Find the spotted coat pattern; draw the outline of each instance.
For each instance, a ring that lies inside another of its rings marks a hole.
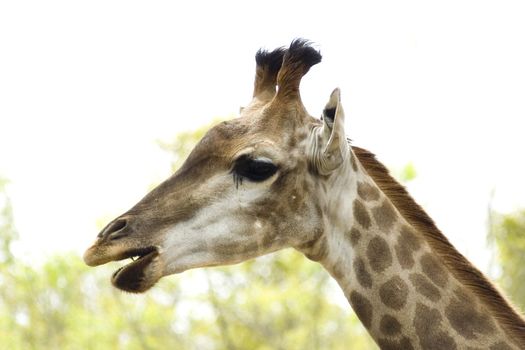
[[[322,262],[338,281],[358,317],[382,349],[460,349],[489,347],[515,349],[515,345],[507,339],[506,334],[474,296],[446,269],[420,233],[408,224],[386,196],[366,174],[353,154],[351,163],[354,193],[348,194],[352,201],[351,210],[346,218],[351,228],[346,228],[342,239],[327,236],[327,255],[333,249],[339,256],[328,256]],[[337,244],[337,250],[332,248]]]

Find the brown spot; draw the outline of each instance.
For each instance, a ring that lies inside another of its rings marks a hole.
[[[408,286],[400,277],[396,276],[386,282],[382,284],[379,290],[379,294],[382,302],[387,306],[393,309],[398,310],[402,308],[405,304],[407,300],[408,292]]]
[[[399,321],[393,316],[386,314],[381,318],[380,323],[380,331],[384,334],[390,336],[396,335],[400,332],[402,327]]]
[[[457,345],[452,337],[444,331],[441,328],[442,317],[437,309],[432,309],[421,303],[417,303],[413,324],[419,339],[420,347],[427,350],[441,350],[445,349],[449,350],[453,350],[457,349]]]
[[[432,284],[428,279],[428,278],[421,274],[417,273],[410,274],[409,279],[415,288],[417,292],[426,297],[430,300],[435,302],[439,300],[441,296],[439,289]]]
[[[373,185],[366,182],[358,182],[357,189],[358,194],[363,200],[368,201],[373,201],[379,199],[379,191],[376,186]]]
[[[410,226],[405,225],[401,228],[395,249],[397,258],[402,268],[407,269],[412,268],[415,262],[413,257],[413,253],[417,251],[421,247],[421,243],[420,239],[415,232]]]
[[[341,280],[344,276],[345,274],[343,266],[339,263],[335,263],[332,268],[332,273],[333,277],[337,280]]]
[[[352,307],[358,317],[366,328],[370,327],[372,320],[372,306],[369,300],[364,296],[356,291],[352,291],[349,299]]]
[[[358,171],[358,168],[356,158],[354,154],[352,153],[351,152],[351,156],[350,158],[352,166],[353,171],[356,172]]]
[[[490,345],[490,350],[512,350],[512,348],[507,343],[503,342],[499,342],[495,344],[491,346]]]
[[[379,228],[387,233],[387,232],[393,225],[397,218],[397,214],[394,207],[389,199],[385,199],[381,205],[372,209],[372,213],[374,217],[375,221]]]
[[[386,241],[382,237],[376,236],[370,240],[367,249],[367,257],[370,265],[372,269],[376,272],[381,272],[383,271],[392,264],[392,256],[390,250]]]
[[[347,234],[349,237],[351,244],[351,245],[355,247],[358,243],[361,237],[361,233],[357,228],[353,227]]]
[[[447,272],[444,267],[442,263],[437,260],[431,253],[427,253],[422,256],[420,261],[421,265],[423,271],[432,282],[441,287],[443,287],[446,285],[448,278]]]
[[[476,308],[474,299],[470,298],[465,294],[456,292],[456,296],[452,298],[449,305],[445,309],[445,314],[451,325],[460,335],[467,339],[476,339],[480,335],[486,334],[495,331],[490,317]]]
[[[355,271],[356,277],[358,281],[361,285],[362,286],[366,288],[370,288],[372,285],[372,279],[370,274],[367,269],[364,261],[361,257],[357,257],[354,261],[353,263],[353,267]]]
[[[353,213],[354,217],[359,224],[364,228],[367,229],[370,227],[371,223],[371,219],[369,214],[362,202],[357,199],[355,199],[353,203]]]
[[[378,341],[378,345],[380,346],[381,350],[412,350],[414,349],[408,337],[403,337],[398,341],[390,339],[380,338]]]

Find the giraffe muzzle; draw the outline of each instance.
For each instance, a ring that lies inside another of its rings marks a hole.
[[[131,262],[117,269],[113,274],[111,278],[111,283],[116,287],[127,292],[138,293],[144,292],[150,288],[163,276],[164,266],[160,248],[155,246],[150,246],[142,248],[132,248],[128,249],[115,247],[115,245],[98,245],[96,244],[88,249],[84,255],[84,260],[88,266],[99,266],[114,261],[119,261],[131,258]]]

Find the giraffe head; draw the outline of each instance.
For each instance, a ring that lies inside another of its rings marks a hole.
[[[115,287],[130,292],[144,292],[153,286],[161,277],[198,267],[233,264],[287,247],[313,246],[325,229],[322,194],[325,184],[342,165],[350,152],[344,134],[343,115],[338,88],[332,93],[323,111],[322,120],[311,117],[302,104],[299,92],[300,81],[312,66],[320,62],[322,56],[304,40],[294,40],[288,49],[280,48],[270,52],[260,50],[256,55],[256,72],[253,99],[237,119],[224,122],[212,128],[196,146],[180,169],[148,194],[128,211],[111,222],[100,232],[95,243],[85,252],[84,259],[88,265],[94,266],[128,258],[138,258],[116,271],[111,278]]]

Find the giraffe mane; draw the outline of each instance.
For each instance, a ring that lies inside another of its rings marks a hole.
[[[401,214],[425,239],[431,248],[442,260],[450,272],[475,295],[479,298],[505,330],[511,339],[515,339],[521,344],[525,344],[525,320],[496,287],[454,247],[438,228],[434,222],[423,209],[409,194],[406,189],[393,178],[386,167],[376,159],[375,155],[367,150],[352,145],[353,152],[367,172],[378,186],[391,201]]]

